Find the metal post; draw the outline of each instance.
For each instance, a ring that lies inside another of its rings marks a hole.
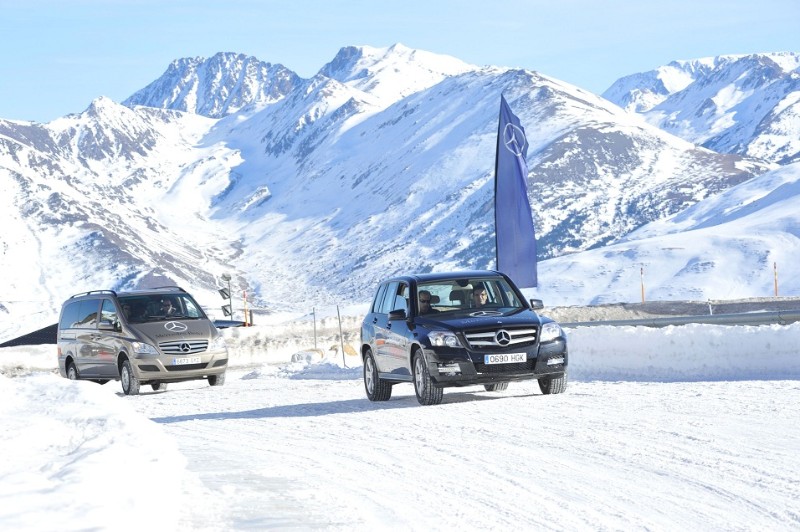
[[[343,365],[346,369],[348,367],[346,363],[346,354],[344,349],[342,329],[341,322],[341,320],[338,303],[336,307],[337,309],[337,315],[339,324],[340,340],[343,358]]]
[[[645,293],[643,279],[643,267],[640,267],[640,273],[641,293],[641,300],[643,304],[645,301]]]
[[[774,293],[775,297],[778,297],[778,279],[777,264],[778,263],[774,262]]]

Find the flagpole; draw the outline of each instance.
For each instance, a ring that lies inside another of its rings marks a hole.
[[[498,130],[496,144],[495,165],[494,193],[492,202],[494,213],[495,243],[495,270],[499,271],[500,268],[498,234],[498,216],[496,200],[498,191],[498,181],[499,159],[500,153],[499,153],[502,131],[502,105],[498,117]],[[503,95],[501,91],[501,99],[503,99]]]

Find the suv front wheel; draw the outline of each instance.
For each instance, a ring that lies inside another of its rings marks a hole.
[[[443,389],[434,385],[430,376],[430,374],[421,349],[417,349],[414,354],[413,360],[414,378],[414,386],[418,402],[422,405],[436,405],[441,403],[443,398]]]
[[[549,376],[538,379],[539,387],[543,394],[557,394],[565,391],[567,382],[567,374],[565,373],[558,377]]]

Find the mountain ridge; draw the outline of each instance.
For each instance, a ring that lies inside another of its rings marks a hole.
[[[158,279],[192,288],[205,301],[213,301],[221,273],[231,273],[256,307],[274,310],[367,300],[377,279],[399,271],[493,267],[493,211],[491,196],[499,94],[504,94],[525,127],[529,142],[529,198],[533,205],[541,258],[574,257],[575,252],[607,246],[647,223],[667,218],[698,202],[778,167],[755,159],[704,149],[669,134],[598,96],[540,73],[514,68],[475,67],[451,58],[398,46],[381,49],[346,47],[309,80],[269,64],[228,52],[211,58],[172,62],[166,74],[119,105],[100,97],[84,112],[41,125],[0,120],[0,181],[10,193],[0,220],[20,234],[3,238],[3,269],[12,273],[10,299],[20,299],[38,285],[26,298],[48,302],[50,316],[70,290],[145,286]],[[35,257],[37,268],[21,272],[10,259],[22,253]],[[233,70],[217,82],[199,73],[220,68],[229,61]],[[8,315],[31,311],[30,304],[14,304]],[[285,93],[270,72],[292,83]],[[246,72],[255,72],[247,83],[231,84]],[[59,260],[58,279],[47,269]],[[86,270],[85,264],[105,264],[99,271]],[[335,71],[342,81],[324,75]]]

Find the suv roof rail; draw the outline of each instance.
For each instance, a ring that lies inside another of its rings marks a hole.
[[[146,289],[142,289],[145,290],[152,290],[171,289],[177,289],[181,291],[186,292],[182,287],[174,285],[171,285],[167,286],[163,286]]]
[[[111,294],[115,296],[117,295],[115,291],[113,290],[107,290],[103,289],[105,290],[97,290],[89,291],[72,295],[70,299],[78,297],[85,296],[93,294]]]

